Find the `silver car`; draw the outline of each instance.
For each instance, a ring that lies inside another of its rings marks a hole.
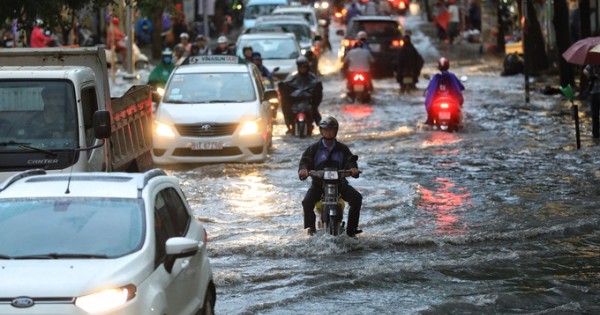
[[[276,66],[280,68],[275,74],[276,79],[283,80],[290,74],[296,70],[296,60],[301,54],[301,49],[294,35],[289,33],[256,33],[252,34],[243,34],[239,36],[236,44],[238,57],[242,55],[242,48],[248,46],[252,47],[253,51],[262,53],[263,64],[271,73]]]

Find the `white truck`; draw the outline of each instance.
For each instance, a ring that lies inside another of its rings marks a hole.
[[[38,168],[57,172],[126,171],[134,172],[147,170],[153,166],[150,153],[152,145],[152,102],[151,91],[148,86],[134,86],[121,97],[111,99],[104,48],[100,46],[80,48],[48,48],[40,49],[22,48],[0,49],[0,182],[17,172]]]

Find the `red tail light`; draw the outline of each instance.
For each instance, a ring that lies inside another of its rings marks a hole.
[[[404,41],[402,40],[393,40],[392,43],[392,47],[402,47],[404,45]]]
[[[298,113],[297,116],[297,120],[300,121],[305,121],[305,114],[303,113]]]
[[[347,39],[345,41],[344,39],[343,45],[346,47],[350,47],[354,46],[356,42],[355,40]]]
[[[366,75],[362,73],[356,73],[352,76],[352,80],[355,82],[362,82],[366,81]]]

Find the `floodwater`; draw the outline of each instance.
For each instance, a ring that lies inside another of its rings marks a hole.
[[[581,107],[581,150],[576,150],[574,125],[568,104],[558,95],[546,95],[533,91],[529,103],[525,102],[523,76],[500,77],[498,64],[454,61],[451,68],[456,74],[469,76],[465,83],[464,129],[450,133],[422,127],[425,119],[422,91],[400,96],[394,79],[375,80],[375,96],[370,104],[349,104],[344,97],[345,84],[336,72],[335,55],[330,54],[329,75],[324,77],[325,97],[321,107],[322,114],[336,116],[341,125],[338,137],[358,156],[362,176],[348,181],[364,196],[359,226],[365,231],[354,239],[343,235],[336,238],[322,234],[310,237],[303,228],[301,201],[310,183],[297,178],[297,165],[302,151],[319,137],[300,139],[285,135],[280,113],[276,125],[272,154],[267,162],[254,164],[214,164],[171,169],[167,172],[179,177],[194,211],[210,233],[208,247],[217,289],[216,313],[224,314],[600,314],[599,144],[591,140],[587,107]],[[434,62],[437,52],[427,37],[415,29],[412,41],[428,57],[424,73],[435,73]],[[428,82],[422,79],[417,86],[423,90]]]

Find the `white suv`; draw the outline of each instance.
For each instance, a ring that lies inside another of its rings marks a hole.
[[[161,170],[156,169],[143,173],[93,173],[47,174],[42,170],[33,170],[17,174],[0,184],[0,305],[0,314],[214,314],[216,292],[207,252],[207,234],[200,222],[194,217],[176,178],[167,175]]]

